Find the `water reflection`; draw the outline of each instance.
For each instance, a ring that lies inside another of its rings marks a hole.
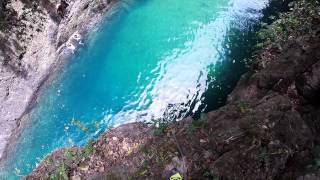
[[[126,13],[117,16],[110,26],[106,26],[91,38],[87,45],[80,51],[76,55],[69,65],[43,94],[39,104],[33,111],[29,122],[17,144],[17,148],[13,149],[7,164],[9,175],[17,168],[23,174],[29,173],[44,156],[58,148],[75,145],[80,146],[86,143],[89,139],[96,138],[109,127],[136,121],[147,121],[163,117],[171,119],[180,119],[188,115],[193,115],[210,110],[222,105],[226,96],[245,69],[242,58],[249,54],[245,47],[250,47],[248,30],[261,15],[258,11],[265,6],[265,1],[245,0],[196,0],[192,1],[178,0],[149,0],[129,9],[126,5]]]
[[[163,57],[156,68],[150,72],[157,78],[152,79],[146,87],[140,87],[131,94],[133,98],[129,99],[119,113],[106,115],[109,122],[112,121],[116,126],[124,123],[136,121],[138,119],[142,121],[149,121],[153,119],[163,118],[164,114],[171,114],[170,118],[178,120],[189,115],[199,115],[199,113],[217,108],[223,104],[227,95],[231,90],[238,78],[246,69],[245,65],[246,63],[244,58],[251,54],[254,41],[254,31],[253,27],[261,16],[260,9],[266,5],[265,1],[251,2],[238,0],[229,2],[229,6],[221,7],[218,16],[207,21],[209,23],[191,22],[198,27],[185,33],[191,35],[189,40],[185,42],[183,47],[173,49],[170,53]],[[207,97],[211,93],[216,93],[216,97],[210,99]],[[233,67],[228,66],[226,61],[230,61],[231,58]],[[169,38],[169,42],[175,38]],[[139,74],[138,81],[142,77]],[[224,83],[218,82],[224,79]],[[217,101],[210,103],[210,100]],[[201,5],[206,6],[206,2]],[[220,75],[224,72],[224,77]],[[226,68],[232,68],[227,71]],[[209,93],[206,93],[209,87]],[[248,42],[240,42],[244,40]],[[231,75],[235,73],[238,75]]]

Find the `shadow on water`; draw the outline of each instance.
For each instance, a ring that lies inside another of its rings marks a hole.
[[[110,17],[100,30],[90,37],[90,44],[82,47],[65,70],[64,74],[43,94],[44,101],[36,109],[34,113],[34,119],[27,129],[16,153],[10,153],[13,155],[10,170],[14,172],[14,167],[22,168],[21,173],[26,174],[32,170],[40,158],[58,148],[70,146],[67,141],[72,138],[76,146],[81,146],[89,139],[98,137],[113,122],[108,120],[109,115],[114,115],[116,120],[121,119],[126,120],[129,110],[142,116],[150,109],[150,104],[154,101],[154,110],[165,107],[164,117],[170,119],[193,116],[197,119],[202,112],[208,112],[224,105],[228,94],[232,91],[241,75],[248,70],[247,66],[253,52],[256,41],[256,35],[261,17],[260,11],[250,9],[229,21],[229,14],[225,10],[229,1],[203,1],[201,5],[195,3],[201,1],[171,1],[177,7],[186,6],[182,15],[178,13],[174,6],[168,7],[164,0],[157,1],[141,0],[134,5],[132,0],[127,0],[122,3],[123,10]],[[167,104],[171,99],[180,101],[178,95],[188,93],[195,97],[183,97],[184,104]],[[191,24],[189,28],[193,31],[188,31],[181,26],[190,25],[190,20],[204,23],[197,29],[192,29],[199,24]],[[208,11],[203,14],[196,11],[194,5],[201,7]],[[210,16],[218,17],[222,16],[217,23],[211,21]],[[143,11],[134,11],[132,9],[142,7]],[[88,134],[78,132],[78,128],[88,132]],[[219,55],[211,55],[216,53],[213,46],[220,46],[215,48]],[[66,127],[71,137],[65,134]],[[264,10],[262,14],[268,14],[269,10]],[[178,49],[177,53],[172,53],[172,49]],[[158,20],[157,25],[151,23]],[[133,107],[127,106],[129,101]],[[117,124],[127,123],[130,121],[121,122]],[[155,79],[156,84],[149,79]],[[241,4],[246,1],[238,0]],[[184,42],[191,42],[189,46]],[[150,2],[152,7],[147,7]],[[187,91],[188,87],[193,92]],[[216,5],[220,2],[224,5]],[[184,103],[186,99],[191,101]],[[26,168],[25,162],[29,164]],[[216,11],[214,15],[211,11]],[[213,40],[218,38],[218,42]],[[187,14],[191,12],[195,14]]]
[[[261,28],[261,22],[269,24],[273,22],[274,18],[270,18],[271,16],[278,17],[279,13],[289,11],[289,3],[294,0],[286,0],[282,1],[272,0],[265,8],[261,10],[262,14],[261,18],[257,19],[249,19],[243,22],[242,23],[239,16],[239,21],[235,21],[227,33],[224,45],[224,52],[221,52],[221,56],[224,56],[223,60],[218,62],[210,67],[209,66],[210,71],[208,75],[208,88],[203,95],[204,102],[201,105],[196,113],[188,112],[187,116],[191,116],[195,119],[200,119],[201,113],[205,113],[219,108],[225,105],[228,96],[233,90],[241,76],[242,75],[249,70],[256,49],[256,45],[259,40],[256,32]],[[194,106],[195,102],[191,105]]]
[[[227,35],[227,37],[225,40],[225,46],[224,59],[213,66],[211,66],[208,78],[208,90],[203,94],[204,100],[203,107],[199,109],[204,109],[204,112],[208,112],[218,108],[224,105],[228,96],[234,88],[238,81],[241,75],[245,73],[248,69],[248,66],[251,59],[254,51],[254,47],[256,43],[256,28],[254,24],[249,26],[243,30],[235,28],[231,28]],[[195,113],[195,119],[199,118],[200,112]]]

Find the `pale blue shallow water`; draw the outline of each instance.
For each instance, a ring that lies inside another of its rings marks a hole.
[[[230,48],[230,44],[237,42],[231,37],[236,37],[246,33],[251,26],[252,20],[257,20],[261,15],[260,11],[265,5],[265,1],[247,0],[138,0],[120,7],[119,12],[111,18],[96,32],[90,35],[85,46],[81,47],[61,73],[42,93],[38,104],[31,113],[30,118],[16,146],[11,152],[2,173],[5,179],[17,179],[21,176],[29,173],[44,156],[58,148],[84,145],[89,139],[96,138],[110,126],[116,126],[126,123],[138,121],[149,121],[153,118],[161,118],[165,112],[179,119],[187,115],[192,115],[208,110],[223,103],[220,97],[226,96],[245,69],[244,62],[239,60],[242,55],[243,48],[239,50]],[[231,35],[233,31],[239,33]]]

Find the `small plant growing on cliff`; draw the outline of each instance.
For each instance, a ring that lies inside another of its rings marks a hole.
[[[199,129],[202,127],[203,127],[204,122],[207,120],[207,114],[203,113],[200,116],[200,118],[196,120],[193,120],[188,129],[189,134],[190,133],[194,133]]]
[[[82,157],[85,158],[86,158],[95,153],[95,150],[94,143],[91,139],[84,148],[81,154]]]
[[[250,111],[250,107],[248,103],[242,101],[240,102],[239,102],[238,106],[239,110],[242,114],[247,112]]]
[[[280,14],[278,19],[276,19],[273,23],[269,25],[262,22],[262,28],[257,34],[261,42],[256,45],[260,48],[266,47],[271,44],[277,46],[281,49],[281,45],[289,39],[293,39],[305,34],[311,34],[312,30],[312,24],[320,21],[320,11],[319,2],[316,0],[302,0],[298,1],[295,1],[289,4],[290,8],[290,12],[282,13]],[[271,17],[271,19],[275,19],[275,17]]]
[[[68,177],[68,169],[66,165],[64,165],[66,164],[62,162],[59,166],[57,170],[56,170],[54,174],[51,174],[49,179],[52,180],[66,180],[70,179]]]
[[[156,128],[154,132],[154,135],[159,136],[164,134],[166,130],[169,126],[169,123],[172,122],[163,118],[161,119],[155,119],[151,120],[152,123]]]
[[[64,154],[64,155],[66,158],[67,159],[73,161],[76,159],[76,153],[75,153],[71,150],[67,149]]]
[[[104,179],[111,180],[116,180],[120,179],[117,175],[117,174],[111,172],[111,173],[106,174],[104,178]]]

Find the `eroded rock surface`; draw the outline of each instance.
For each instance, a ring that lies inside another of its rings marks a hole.
[[[305,38],[288,41],[282,52],[273,54],[274,59],[259,70],[254,69],[243,76],[235,89],[230,95],[227,105],[215,111],[210,112],[199,120],[186,119],[171,125],[159,137],[152,134],[157,129],[141,124],[131,124],[125,125],[108,132],[92,145],[94,151],[86,157],[81,156],[88,149],[71,149],[76,152],[69,161],[64,154],[70,150],[59,151],[48,157],[27,179],[33,179],[54,176],[61,172],[61,164],[66,164],[64,174],[72,179],[167,179],[173,170],[180,172],[186,179],[210,179],[214,178],[227,179],[319,179],[318,167],[315,162],[319,156],[319,122],[320,118],[319,101],[315,101],[319,94],[320,84],[318,77],[320,57],[320,34],[309,38]]]
[[[0,159],[3,158],[3,153],[12,135],[18,134],[20,124],[24,122],[20,120],[29,110],[32,104],[36,102],[37,93],[40,88],[55,70],[56,71],[73,52],[78,47],[79,43],[88,32],[88,30],[93,28],[105,15],[107,11],[111,9],[112,5],[116,1],[104,0],[5,0],[0,2],[0,13],[1,19],[0,30],[0,125],[1,129],[0,134]]]

